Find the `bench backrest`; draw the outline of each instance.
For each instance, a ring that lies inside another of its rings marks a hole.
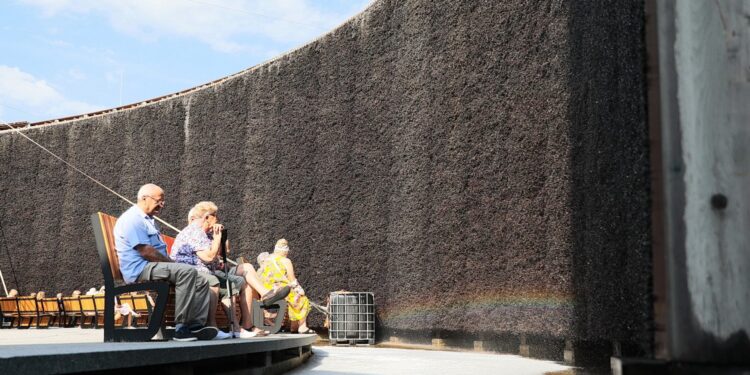
[[[162,239],[165,243],[167,245],[167,249],[166,250],[168,255],[172,253],[171,252],[172,246],[175,240],[175,238],[170,236],[164,235],[166,234],[161,234]]]
[[[63,309],[67,315],[78,315],[81,313],[81,309],[79,299],[79,297],[74,297],[63,297]]]
[[[115,238],[113,232],[117,219],[116,217],[100,212],[93,215],[98,219],[100,229],[99,233],[94,233],[97,240],[100,249],[100,255],[103,274],[110,274],[115,282],[122,283],[123,279],[120,269],[119,260],[115,246]],[[167,253],[170,253],[174,238],[162,234],[163,239],[167,245]],[[106,254],[101,253],[102,245]],[[106,256],[106,263],[101,256]],[[108,281],[105,275],[105,284]]]
[[[117,297],[117,304],[122,305],[128,304],[131,308],[131,310],[134,304],[132,295],[128,294],[124,294]]]
[[[18,311],[21,315],[25,316],[29,316],[36,315],[38,311],[37,308],[37,302],[36,297],[32,296],[17,297],[18,305]]]
[[[42,311],[46,313],[58,313],[59,311],[59,302],[57,298],[55,297],[51,297],[49,298],[45,298],[38,301],[38,302],[41,307],[40,311]]]
[[[17,297],[0,297],[0,310],[4,316],[15,316],[18,310],[17,301]]]
[[[100,313],[103,313],[105,309],[105,298],[104,294],[96,294],[98,295],[94,295],[94,299],[93,299],[96,310]]]
[[[101,229],[101,234],[103,237],[104,245],[106,252],[106,256],[109,267],[109,272],[115,281],[122,282],[123,278],[120,271],[119,260],[115,246],[115,240],[113,232],[117,219],[116,217],[99,212],[97,213]]]
[[[92,316],[97,314],[97,310],[94,299],[96,297],[92,295],[83,295],[79,297],[81,313],[84,315]]]
[[[148,297],[144,294],[141,294],[133,296],[133,303],[131,306],[132,309],[137,312],[148,312],[151,308],[149,300],[148,302]]]

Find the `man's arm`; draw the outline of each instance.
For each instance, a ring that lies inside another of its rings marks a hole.
[[[151,262],[174,262],[172,259],[164,255],[152,246],[150,245],[139,244],[135,246],[135,248],[143,258]]]

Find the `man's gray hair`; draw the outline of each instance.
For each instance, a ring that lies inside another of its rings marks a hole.
[[[156,192],[161,192],[162,190],[160,187],[152,183],[148,183],[140,187],[137,194],[137,199],[140,200],[145,199],[145,197],[155,193]]]

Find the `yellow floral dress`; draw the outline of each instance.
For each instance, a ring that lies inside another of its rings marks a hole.
[[[286,268],[281,261],[282,256],[273,254],[267,260],[259,275],[261,280],[266,288],[271,289],[277,286],[281,287],[287,285],[289,281],[286,276],[287,272]],[[288,303],[288,312],[290,321],[299,321],[305,319],[310,310],[309,300],[306,296],[298,294],[293,287],[286,299]]]

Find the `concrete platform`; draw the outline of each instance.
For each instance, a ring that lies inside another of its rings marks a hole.
[[[0,329],[0,374],[57,374],[87,372],[108,373],[121,373],[126,367],[139,374],[150,373],[167,374],[176,371],[180,373],[232,373],[240,371],[247,373],[280,373],[301,365],[311,354],[311,345],[318,339],[317,335],[279,334],[261,338],[187,342],[102,343],[103,334],[101,330],[73,328],[51,328],[47,329]]]

